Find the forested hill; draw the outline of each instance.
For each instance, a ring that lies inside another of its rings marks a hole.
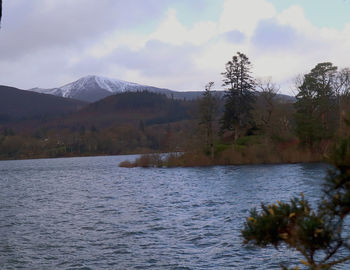
[[[103,128],[119,124],[134,124],[138,125],[141,122],[146,125],[162,124],[174,122],[187,119],[191,116],[189,113],[195,104],[195,101],[187,101],[168,98],[165,94],[153,93],[146,91],[140,92],[131,92],[119,93],[88,105],[80,111],[73,114],[68,118],[63,118],[61,126],[69,127],[78,125],[88,127],[94,126]]]
[[[81,101],[57,97],[52,95],[41,94],[29,91],[21,90],[16,88],[5,86],[0,86],[0,123],[8,122],[14,120],[22,120],[27,119],[57,116],[76,111],[86,105],[86,103]]]
[[[17,122],[0,123],[0,159],[71,156],[90,155],[136,153],[162,151],[169,151],[173,149],[180,150],[186,141],[185,134],[189,134],[195,124],[191,121],[196,105],[196,101],[187,101],[168,98],[167,95],[147,92],[126,92],[110,96],[98,102],[90,104],[76,112],[54,118],[32,120]],[[43,100],[42,104],[45,109],[46,105]],[[55,100],[55,96],[50,96]],[[15,108],[21,105],[16,105]],[[47,96],[35,94],[41,96]]]

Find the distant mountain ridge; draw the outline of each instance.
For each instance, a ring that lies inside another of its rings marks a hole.
[[[129,92],[145,91],[164,94],[168,97],[178,99],[193,100],[202,96],[203,91],[176,91],[164,88],[160,88],[152,86],[138,84],[136,83],[94,75],[88,75],[73,82],[57,88],[46,89],[40,88],[33,88],[28,90],[31,91],[40,93],[49,94],[60,97],[69,98],[91,103],[101,100],[107,97],[118,93]],[[279,94],[275,97],[282,101],[287,102],[294,102],[296,98],[283,94]],[[224,91],[215,91],[221,98],[224,94]]]
[[[80,100],[88,102],[94,102],[102,99],[113,94],[120,93],[128,91],[132,92],[141,91],[146,91],[165,94],[169,96],[174,92],[168,89],[159,88],[151,86],[143,85],[138,84],[121,80],[108,78],[107,77],[92,75],[88,75],[77,80],[73,82],[57,88],[48,89],[38,88],[28,89],[31,91],[53,95],[67,98],[71,98]]]

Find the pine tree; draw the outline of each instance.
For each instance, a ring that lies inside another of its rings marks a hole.
[[[348,223],[350,214],[350,136],[339,141],[329,161],[334,166],[329,170],[328,175],[325,179],[325,185],[324,192],[320,198],[317,209],[312,209],[303,195],[299,198],[294,198],[289,202],[279,202],[269,205],[262,205],[262,209],[259,213],[255,208],[251,210],[250,215],[246,220],[242,233],[245,243],[251,243],[261,247],[272,245],[277,248],[280,246],[285,246],[299,252],[305,258],[299,262],[305,265],[311,270],[332,269],[333,266],[338,265],[350,260],[350,249]],[[283,269],[288,269],[286,266],[282,266]],[[300,269],[297,265],[294,269]]]
[[[255,99],[254,90],[255,82],[251,75],[251,64],[247,56],[243,53],[237,52],[237,55],[233,56],[231,61],[226,63],[225,70],[222,74],[224,78],[223,81],[223,86],[228,87],[224,97],[225,101],[224,114],[221,120],[221,132],[229,131],[233,131],[235,140],[241,136],[244,129],[249,127],[251,125],[253,118],[251,113]]]
[[[297,111],[296,114],[296,132],[301,142],[302,143],[311,147],[317,142],[321,140],[331,138],[336,128],[333,123],[337,123],[333,112],[336,111],[334,107],[336,105],[335,90],[334,86],[337,69],[338,68],[331,63],[327,62],[318,64],[308,74],[304,75],[302,82],[298,87],[299,92],[296,97],[297,101],[295,105]]]

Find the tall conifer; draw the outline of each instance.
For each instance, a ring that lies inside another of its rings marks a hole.
[[[251,74],[251,63],[245,54],[237,52],[237,55],[233,56],[231,61],[226,63],[225,70],[222,74],[224,78],[223,81],[223,86],[227,88],[224,98],[225,98],[224,114],[221,120],[221,132],[232,131],[234,135],[235,140],[241,136],[242,136],[243,130],[251,125],[253,118],[251,113],[255,99],[254,90],[255,82]]]

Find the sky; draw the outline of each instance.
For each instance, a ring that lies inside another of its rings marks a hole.
[[[209,81],[215,82],[215,89],[222,89],[222,74],[226,63],[239,51],[247,55],[252,63],[252,76],[262,80],[270,79],[280,86],[280,93],[292,94],[296,75],[308,73],[319,62],[331,62],[340,68],[350,67],[350,0],[94,0],[3,0],[3,18],[0,31],[0,84],[14,86],[22,89],[59,87],[87,75],[97,75],[180,91],[189,90],[202,90]]]

